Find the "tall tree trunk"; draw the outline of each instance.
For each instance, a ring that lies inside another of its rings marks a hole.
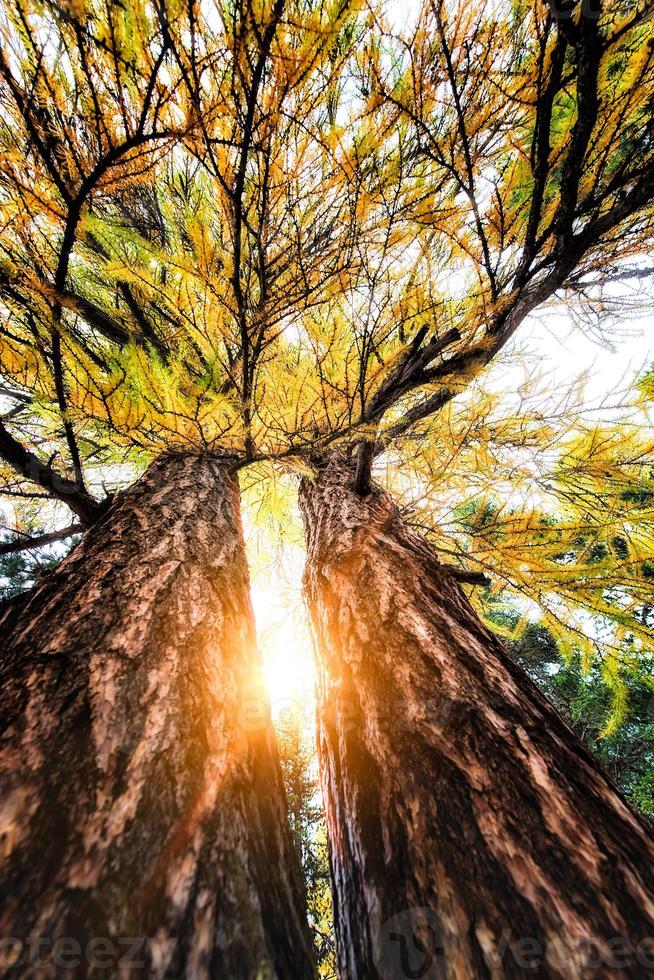
[[[159,461],[127,492],[118,496],[105,516],[28,599],[8,608],[0,621],[1,649],[0,826],[2,841],[0,963],[16,976],[307,978],[314,976],[300,873],[290,839],[280,767],[260,675],[241,526],[238,483],[225,463],[210,456],[178,456]]]
[[[654,968],[654,884],[654,845],[643,825],[557,712],[480,621],[458,585],[440,567],[434,551],[406,527],[389,495],[376,488],[364,498],[354,492],[354,472],[333,459],[314,482],[303,479],[299,496],[308,542],[305,588],[318,658],[318,737],[323,790],[326,803],[340,969],[347,980],[443,977],[471,980],[488,977],[642,977]]]

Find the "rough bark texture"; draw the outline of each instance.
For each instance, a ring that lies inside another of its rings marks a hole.
[[[654,846],[650,835],[560,716],[479,620],[459,586],[441,568],[432,549],[405,526],[390,496],[376,488],[365,498],[353,492],[354,472],[332,460],[315,481],[303,480],[299,497],[309,543],[305,587],[318,658],[318,742],[328,826],[341,976],[351,980],[362,978],[444,977],[468,980],[490,977],[645,977],[654,967]]]
[[[1,620],[0,830],[2,835],[2,891],[0,972],[16,976],[142,976],[245,978],[310,978],[313,973],[301,878],[289,835],[280,767],[259,670],[240,517],[238,484],[224,463],[208,457],[170,457],[153,465],[134,487],[117,498],[104,518],[27,600],[8,605]]]

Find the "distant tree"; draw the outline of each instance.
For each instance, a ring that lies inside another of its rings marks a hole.
[[[320,790],[316,771],[317,759],[309,713],[297,705],[283,711],[275,723],[294,845],[301,861],[307,893],[309,918],[319,976],[325,978],[336,977],[335,946],[327,838],[324,815],[320,800]]]
[[[47,572],[53,570],[62,559],[68,549],[64,547],[53,548],[48,540],[51,535],[42,527],[33,524],[17,543],[15,530],[4,532],[0,538],[0,602],[20,594],[30,588]],[[72,547],[80,538],[75,534],[71,534],[66,543]],[[59,531],[55,537],[60,538]],[[8,549],[3,553],[4,548]]]
[[[402,463],[383,472],[408,524],[422,534],[455,571],[467,570],[483,587],[471,591],[471,600],[482,618],[510,642],[538,615],[565,655],[581,655],[585,669],[595,662],[612,694],[613,713],[606,724],[618,723],[630,674],[640,675],[654,646],[654,564],[654,447],[647,377],[632,389],[584,406],[577,380],[552,393],[546,379],[526,378],[513,400],[474,389],[443,414],[443,424],[430,432],[429,439],[407,441],[402,448]],[[495,612],[500,598],[526,613],[504,630]],[[608,411],[617,421],[606,422]],[[516,369],[509,360],[505,369]]]
[[[578,652],[568,661],[563,661],[551,632],[543,624],[531,623],[524,628],[519,638],[506,644],[509,652],[539,686],[620,787],[635,808],[651,822],[654,818],[654,668],[651,663],[641,662],[639,674],[626,673],[625,682],[627,688],[623,715],[617,726],[612,723],[613,708],[611,692],[595,662],[584,669]],[[518,616],[507,616],[515,623]]]

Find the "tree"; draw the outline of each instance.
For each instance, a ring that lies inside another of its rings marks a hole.
[[[55,500],[67,505],[88,534],[53,576],[3,609],[3,700],[10,710],[3,724],[3,796],[34,802],[33,818],[14,841],[2,875],[13,895],[4,926],[9,933],[46,929],[46,938],[101,936],[113,940],[137,929],[154,944],[146,953],[154,970],[162,939],[178,933],[177,961],[193,971],[311,975],[302,897],[285,826],[284,796],[269,719],[264,711],[257,736],[245,737],[239,721],[249,675],[257,670],[233,470],[251,454],[251,377],[276,328],[261,317],[269,276],[256,298],[249,279],[267,270],[263,236],[274,236],[275,211],[262,173],[275,172],[269,142],[253,138],[274,102],[294,101],[303,78],[311,85],[325,58],[315,54],[340,30],[339,11],[285,25],[288,35],[280,42],[281,3],[265,9],[263,30],[254,9],[220,8],[213,28],[192,3],[185,12],[133,3],[110,9],[91,3],[68,8],[10,4],[2,24],[2,210],[5,229],[0,266],[2,395],[9,407],[0,424],[4,497]],[[277,134],[298,167],[304,163],[295,117]],[[153,875],[148,900],[133,877],[137,852]],[[332,242],[316,253],[323,266],[340,268],[344,255]],[[48,696],[42,720],[33,720],[29,680]],[[50,859],[38,870],[34,865],[43,827],[50,827]],[[114,493],[153,458],[159,462],[125,495]],[[210,197],[216,205],[210,217],[215,256],[202,223]],[[33,738],[38,754],[16,763],[26,739]],[[321,228],[290,230],[300,244]],[[189,663],[188,637],[197,633],[197,656]],[[198,725],[185,732],[187,713],[198,708]],[[228,781],[221,796],[217,782],[202,789],[212,774]],[[295,74],[288,71],[287,48],[297,55]],[[107,644],[94,671],[97,639]],[[260,874],[279,867],[264,889]],[[145,703],[158,677],[152,710]],[[204,678],[211,704],[200,698]],[[254,207],[261,209],[252,240]],[[70,534],[70,522],[51,538]],[[193,277],[198,264],[202,293]]]
[[[425,593],[440,590],[430,565],[478,583],[469,596],[478,615],[518,653],[518,658],[633,801],[647,806],[650,744],[637,736],[648,731],[647,706],[651,697],[651,427],[638,394],[609,402],[621,426],[606,425],[609,401],[583,409],[574,390],[549,392],[533,377],[520,387],[516,401],[488,393],[478,386],[449,406],[427,438],[406,440],[400,464],[378,472],[400,501],[404,519],[422,536],[411,543],[417,554],[406,557],[410,542],[392,519],[391,502],[350,503],[355,471],[346,469],[338,501],[323,509],[315,504],[316,488],[305,483],[309,525],[317,539],[308,564],[308,585],[322,648],[330,649],[323,684],[323,768],[330,780],[346,771],[354,772],[355,787],[346,785],[334,807],[352,805],[365,777],[376,787],[381,782],[360,745],[358,762],[346,766],[347,735],[365,731],[365,750],[395,777],[382,801],[366,799],[365,813],[388,812],[390,797],[399,807],[406,791],[417,808],[414,783],[406,790],[396,775],[411,770],[422,787],[429,762],[418,754],[432,743],[420,726],[433,722],[446,747],[461,742],[468,761],[483,737],[465,712],[466,705],[475,720],[484,695],[454,687],[452,709],[434,671],[433,688],[404,695],[404,684],[414,691],[419,651],[428,664],[439,647],[426,643],[439,629],[436,613],[425,614]],[[445,950],[433,896],[423,902],[435,917],[424,922],[419,911],[396,923],[402,899],[385,913],[411,951],[412,936],[431,925]],[[458,660],[451,631],[464,635],[458,612],[441,597],[440,606],[448,612],[447,653],[463,674],[467,662]],[[529,644],[534,609],[544,618],[549,646]],[[521,971],[519,947],[498,943],[490,957],[504,947],[503,969]],[[455,837],[459,815],[446,803],[433,817]],[[376,963],[401,951],[388,942],[388,928],[380,928]],[[558,663],[557,642],[570,665],[555,675],[537,667]],[[463,729],[473,727],[474,743],[468,746],[465,733],[450,733],[450,709]],[[338,824],[359,831],[359,824],[338,812]],[[495,749],[487,778],[497,778],[499,765]],[[408,564],[408,587],[392,555]],[[516,774],[502,783],[514,801]],[[411,888],[405,858],[397,877]],[[345,514],[347,532],[339,536],[334,527]],[[373,698],[377,697],[377,726],[369,720]],[[341,837],[335,837],[339,855],[348,851]],[[510,374],[511,364],[498,365],[498,375]],[[431,882],[420,857],[417,871]],[[373,838],[369,851],[378,854],[381,844]],[[470,879],[458,867],[453,880]],[[425,963],[414,949],[413,967]],[[352,808],[363,820],[364,803]],[[355,836],[351,852],[362,853]],[[335,479],[333,468],[319,479]],[[524,651],[535,649],[536,664]],[[600,954],[611,965],[606,946]],[[631,959],[636,974],[642,962]],[[514,929],[510,943],[520,943]],[[406,843],[394,842],[402,854]]]
[[[293,840],[303,871],[307,891],[309,919],[319,977],[334,977],[336,968],[326,829],[319,794],[319,787],[315,769],[316,761],[313,740],[310,736],[308,712],[296,705],[281,712],[275,724],[286,791]]]
[[[517,931],[510,888],[495,877],[502,861],[492,842],[509,840],[509,875],[528,850],[532,874],[545,866],[533,817],[540,810],[549,833],[552,824],[542,806],[521,797],[519,769],[533,747],[547,755],[541,728],[557,729],[532,706],[519,723],[512,711],[512,690],[528,696],[532,688],[504,659],[498,664],[489,636],[482,639],[482,663],[472,654],[485,632],[464,599],[443,582],[451,573],[476,585],[469,597],[478,616],[522,653],[517,662],[533,672],[524,655],[535,607],[571,664],[555,678],[540,670],[531,674],[634,802],[647,805],[650,745],[633,739],[639,728],[625,720],[651,689],[651,441],[647,415],[634,397],[618,405],[620,428],[601,423],[568,392],[545,393],[533,379],[519,390],[519,412],[513,412],[510,399],[474,389],[448,406],[429,435],[398,447],[400,463],[378,471],[402,505],[401,514],[379,487],[368,497],[357,497],[355,465],[343,462],[340,476],[333,460],[315,484],[305,480],[301,491],[309,541],[306,587],[322,664],[319,743],[336,860],[337,914],[346,971],[391,970],[404,949],[412,969],[447,969],[453,957],[475,956],[458,946],[485,902],[482,881],[492,881],[495,941],[467,963],[472,974],[486,961],[509,975],[523,975],[522,939],[535,940],[533,964],[549,975],[569,975],[574,958],[615,966],[608,944],[620,930],[597,940],[593,955],[562,925],[552,951],[546,925]],[[542,763],[552,782],[547,793],[572,797],[571,770],[579,776],[579,762],[559,758]],[[499,678],[505,686],[504,739],[492,745],[485,724],[498,713],[492,692]],[[632,949],[647,935],[647,926],[632,912],[625,918]],[[361,873],[369,884],[365,911],[354,907],[353,889]],[[613,819],[607,813],[583,817],[598,838]],[[583,877],[569,855],[571,879],[563,890],[574,895]],[[369,935],[345,932],[341,924],[366,921],[372,922]],[[503,795],[507,822],[500,830],[492,821],[502,810],[494,795]],[[637,974],[645,961],[635,955],[621,962]],[[558,662],[555,642],[550,638],[546,664]],[[641,830],[634,852],[651,846]],[[590,924],[598,892],[588,891]],[[480,830],[474,826],[475,799],[480,799]],[[510,740],[518,730],[525,741],[512,750]],[[456,925],[452,935],[445,931],[440,916]],[[456,908],[440,902],[443,887]],[[388,904],[373,918],[382,893]],[[515,838],[514,820],[528,837]],[[451,799],[465,800],[463,816]],[[503,612],[507,600],[520,611]],[[547,848],[563,846],[548,836]],[[484,859],[480,837],[491,851]],[[383,883],[394,879],[397,893]],[[376,869],[372,858],[385,854]]]
[[[2,781],[4,806],[3,929],[23,976],[36,976],[45,962],[49,970],[139,969],[153,975],[314,976],[304,911],[304,895],[286,821],[284,790],[264,693],[257,681],[259,666],[240,525],[238,485],[228,466],[211,456],[177,455],[158,460],[130,490],[117,496],[105,516],[59,566],[36,587],[6,604],[2,616]]]
[[[547,977],[578,975],[591,968],[606,976],[614,966],[611,941],[619,936],[627,950],[626,975],[639,976],[652,924],[650,863],[642,858],[654,852],[653,840],[587,750],[483,624],[430,545],[406,527],[390,497],[376,486],[364,498],[355,491],[355,468],[333,461],[318,483],[304,482],[300,496],[309,534],[305,586],[320,659],[318,740],[330,843],[340,970],[349,976],[392,976],[408,969],[442,975],[455,968],[472,977],[493,969],[508,977],[524,975],[526,961]]]
[[[311,550],[308,579],[316,624],[331,601],[323,590],[321,530],[328,523],[334,538],[333,562],[346,553],[350,515],[374,504],[396,513],[370,482],[373,458],[435,428],[452,400],[501,353],[529,314],[560,295],[590,311],[605,310],[613,290],[648,273],[641,259],[651,243],[653,181],[651,25],[647,9],[589,7],[588,3],[427,4],[403,33],[358,2],[325,4],[264,2],[207,5],[125,4],[113,8],[10,5],[3,31],[2,206],[5,227],[0,282],[4,317],[0,363],[7,408],[0,431],[6,495],[42,494],[66,503],[92,538],[113,517],[110,494],[129,479],[121,464],[139,472],[150,459],[181,452],[264,469],[273,460],[306,474],[301,493]],[[357,852],[362,869],[334,865],[337,896],[384,851],[374,833]],[[323,698],[343,677],[330,645],[341,640],[320,627]],[[445,577],[442,599],[463,616],[461,628],[487,638]],[[359,927],[376,943],[378,924],[363,894]],[[407,609],[418,603],[414,585],[388,569]],[[347,831],[328,796],[331,843]],[[345,939],[359,926],[337,902],[337,917]],[[357,767],[339,772],[329,784],[353,788]],[[596,821],[621,808],[607,789]],[[548,711],[532,692],[520,702],[525,713]],[[399,546],[425,548],[393,522]],[[342,617],[358,585],[343,578]],[[630,818],[617,815],[606,833],[618,839]],[[506,742],[505,793],[517,744]],[[395,773],[409,784],[413,770],[405,758]],[[343,952],[357,976],[359,946]],[[568,909],[576,883],[560,882]],[[387,638],[398,654],[411,655],[397,636]],[[561,750],[568,763],[578,750],[567,743]],[[363,799],[352,791],[353,822]],[[456,574],[470,580],[479,570],[465,567]],[[382,820],[370,799],[369,822]],[[384,622],[373,601],[367,615]],[[340,525],[332,508],[343,505]]]
[[[516,977],[524,970],[522,940],[533,940],[534,963],[547,977],[576,975],[593,964],[598,976],[614,968],[609,941],[620,935],[631,950],[624,969],[636,977],[652,922],[652,880],[641,872],[643,854],[652,854],[651,838],[570,731],[482,626],[453,578],[482,581],[476,569],[446,569],[439,553],[409,531],[388,496],[369,481],[374,454],[431,417],[444,409],[501,350],[527,315],[559,291],[601,304],[600,284],[639,273],[628,266],[651,234],[652,146],[643,126],[651,116],[651,28],[641,12],[519,4],[506,9],[426,4],[414,32],[394,46],[390,30],[371,52],[368,70],[371,98],[399,123],[413,126],[415,217],[426,226],[421,244],[451,290],[439,309],[432,295],[429,324],[419,328],[396,362],[361,398],[372,433],[357,449],[356,465],[339,456],[323,457],[314,477],[302,480],[300,495],[308,542],[306,590],[319,657],[319,743],[333,866],[340,969],[349,976],[392,976],[391,957],[421,951],[412,968],[477,975],[495,969]],[[636,635],[647,631],[613,598],[612,613]],[[504,957],[507,935],[518,944]],[[603,593],[597,579],[590,586],[597,598]]]
[[[6,541],[0,544],[0,601],[6,600],[23,592],[34,585],[38,578],[56,566],[64,555],[53,550],[50,535],[43,527],[30,527],[29,532],[22,529],[22,536],[18,542],[15,532],[5,535]],[[76,544],[76,535],[72,532],[68,542]],[[16,547],[19,543],[22,547]],[[2,553],[6,547],[6,553]]]

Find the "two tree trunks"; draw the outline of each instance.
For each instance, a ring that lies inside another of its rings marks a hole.
[[[222,461],[210,456],[178,456],[161,459],[127,492],[118,496],[105,516],[47,579],[0,618],[1,682],[0,791],[2,964],[11,976],[130,976],[250,978],[308,978],[314,976],[300,871],[289,837],[282,779],[256,649],[236,479]]]
[[[571,730],[478,618],[460,587],[444,572],[430,546],[405,526],[390,496],[376,487],[365,497],[354,492],[354,472],[344,463],[332,459],[315,480],[302,480],[300,499],[308,546],[305,587],[318,659],[318,743],[329,836],[340,971],[349,980],[447,977],[468,980],[490,977],[644,977],[654,970],[654,849],[651,837]]]
[[[225,464],[214,458],[175,456],[157,462],[109,511],[52,575],[2,616],[0,802],[3,967],[22,976],[88,975],[305,978],[313,975],[299,871],[289,838],[280,770],[260,679],[240,521],[238,485]],[[341,973],[347,980],[413,977],[641,977],[654,967],[654,847],[647,832],[566,725],[483,625],[427,544],[405,527],[390,497],[375,487],[365,498],[354,492],[352,470],[333,460],[315,482],[302,481],[301,504],[309,542],[305,586],[319,658],[319,749],[328,823]]]

